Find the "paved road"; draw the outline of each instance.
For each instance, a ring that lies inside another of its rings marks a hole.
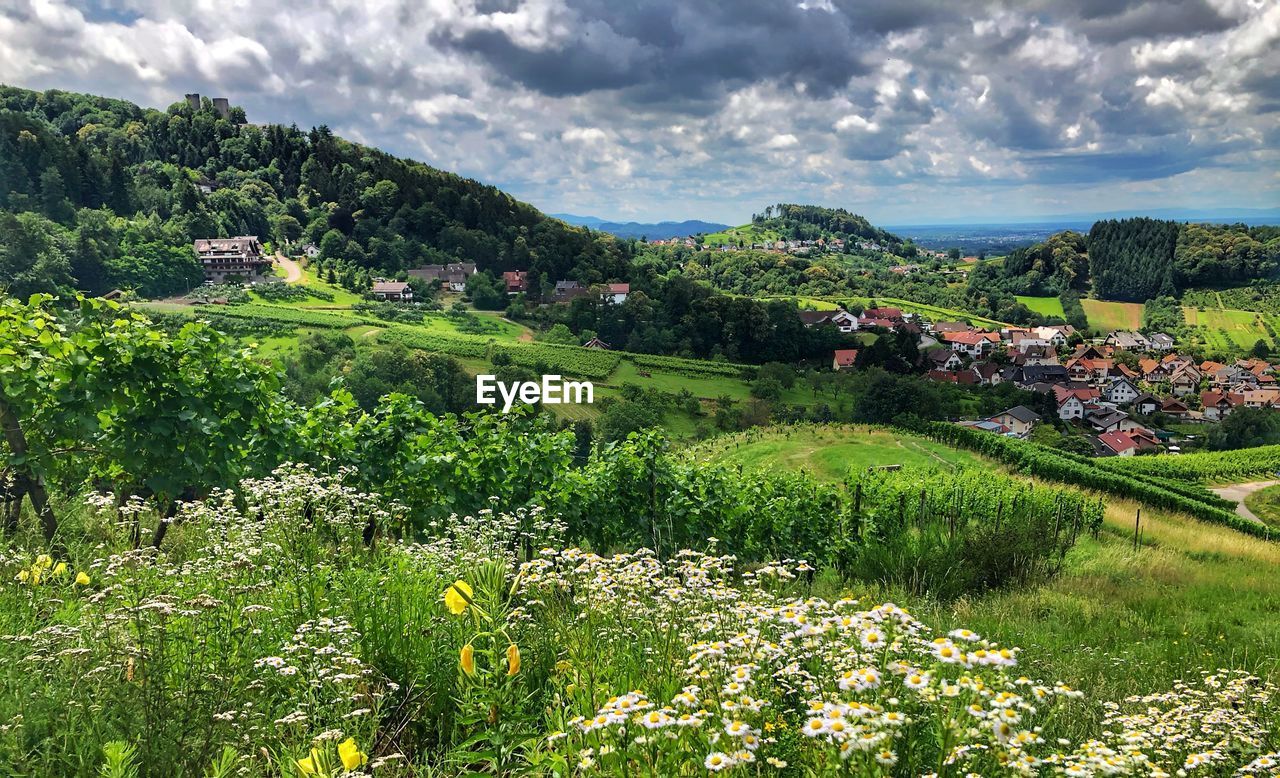
[[[1256,515],[1245,506],[1244,501],[1249,494],[1268,487],[1280,484],[1280,480],[1271,480],[1243,483],[1211,488],[1212,492],[1226,499],[1237,503],[1237,514],[1254,522],[1263,523]]]
[[[277,263],[286,270],[285,282],[290,284],[299,283],[302,279],[302,270],[299,264],[295,261],[277,253],[275,258]]]

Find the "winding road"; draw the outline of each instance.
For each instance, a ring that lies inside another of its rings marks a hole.
[[[1259,523],[1263,523],[1254,513],[1245,506],[1244,501],[1247,496],[1262,489],[1279,484],[1280,480],[1263,481],[1234,484],[1218,487],[1211,487],[1210,491],[1227,500],[1237,503],[1236,513],[1242,517]]]
[[[299,283],[303,276],[301,266],[295,261],[288,258],[281,254],[276,254],[275,261],[286,270],[285,282],[291,284]]]

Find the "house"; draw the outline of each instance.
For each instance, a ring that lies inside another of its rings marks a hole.
[[[1133,399],[1132,403],[1132,407],[1135,412],[1141,415],[1149,415],[1160,410],[1162,405],[1161,399],[1149,393],[1144,393]]]
[[[1087,407],[1099,398],[1099,390],[1092,388],[1076,388],[1059,385],[1055,385],[1052,390],[1054,394],[1059,418],[1064,420],[1077,419],[1083,419],[1087,411]]]
[[[1174,347],[1175,343],[1174,339],[1166,333],[1154,333],[1148,337],[1151,351],[1165,352],[1169,351]]]
[[[1046,348],[1050,345],[1050,340],[1028,331],[1012,331],[1010,335],[1010,348],[1016,351],[1023,352],[1032,347],[1039,348]]]
[[[978,375],[979,383],[983,385],[994,386],[1003,382],[1003,376],[1001,366],[994,362],[981,362],[974,365],[972,369]]]
[[[1231,413],[1237,403],[1233,401],[1233,396],[1226,392],[1218,391],[1205,391],[1200,394],[1203,415],[1204,419],[1212,421],[1219,421]]]
[[[587,297],[591,294],[590,289],[577,281],[562,280],[556,282],[552,300],[556,303],[567,303],[571,302],[575,299]]]
[[[1280,389],[1270,388],[1246,388],[1239,392],[1243,406],[1251,408],[1270,408],[1280,404]]]
[[[1188,406],[1184,403],[1176,399],[1171,398],[1164,400],[1161,404],[1160,411],[1167,415],[1181,418],[1187,416],[1189,412]]]
[[[1056,365],[1060,364],[1057,354],[1051,346],[1029,346],[1022,352],[1015,351],[1012,355],[1012,362],[1017,365]]]
[[[1065,384],[1069,381],[1067,367],[1060,365],[1028,365],[1018,368],[1014,375],[1013,381],[1023,387],[1038,383],[1055,384]]]
[[[1029,434],[1041,417],[1029,408],[1018,405],[986,419],[1006,427],[1011,435],[1024,438]]]
[[[1169,378],[1171,390],[1175,396],[1184,396],[1195,393],[1199,389],[1201,378],[1199,371],[1193,366],[1187,365],[1175,371]]]
[[[938,369],[932,369],[926,372],[925,378],[932,381],[967,386],[975,386],[981,383],[980,375],[973,367],[951,371]]]
[[[881,319],[888,320],[892,322],[901,322],[904,318],[902,309],[887,307],[866,308],[860,315],[860,319],[865,320]]]
[[[959,355],[953,350],[944,348],[932,350],[926,353],[926,360],[936,369],[954,371],[963,365],[963,361]]]
[[[1168,363],[1153,358],[1139,359],[1139,368],[1142,378],[1149,383],[1159,383],[1168,379],[1172,373],[1172,369]]]
[[[1069,391],[1064,394],[1058,395],[1057,408],[1057,414],[1059,418],[1063,420],[1080,419],[1084,417],[1084,404],[1079,398]]]
[[[503,274],[503,281],[508,295],[514,295],[522,292],[526,292],[528,287],[528,271],[520,270],[506,271]]]
[[[310,259],[316,259],[320,254],[320,249],[315,243],[305,243],[298,248],[297,255],[304,256]]]
[[[1086,421],[1101,433],[1117,431],[1124,432],[1140,427],[1128,414],[1121,411],[1103,408],[1086,413]]]
[[[376,299],[387,301],[410,301],[414,298],[412,290],[407,282],[376,281],[372,286],[370,293]]]
[[[1073,361],[1079,359],[1105,359],[1114,356],[1114,348],[1109,346],[1100,346],[1089,344],[1080,344],[1070,357],[1069,361]]]
[[[942,322],[937,322],[931,325],[931,331],[939,335],[952,332],[969,332],[975,330],[972,326],[966,322],[953,321],[953,322],[944,321]]]
[[[1105,401],[1118,405],[1126,405],[1138,397],[1140,393],[1130,380],[1122,377],[1112,380],[1103,391],[1102,396]]]
[[[1072,325],[1066,324],[1061,325],[1049,325],[1032,328],[1032,332],[1039,337],[1048,341],[1051,346],[1055,348],[1065,347],[1069,339],[1076,331]]]
[[[271,259],[263,256],[261,244],[256,236],[239,236],[230,238],[199,239],[194,241],[193,246],[201,265],[206,282],[221,284],[229,281],[254,282],[261,280],[271,265]]]
[[[831,322],[832,311],[799,310],[798,315],[803,325],[808,328]]]
[[[1119,349],[1133,351],[1145,351],[1151,348],[1150,341],[1142,333],[1126,331],[1113,331],[1106,338],[1104,343]]]
[[[1102,453],[1106,455],[1128,457],[1138,453],[1138,443],[1130,435],[1123,432],[1106,432],[1096,437],[1098,441],[1102,446]]]
[[[841,370],[852,369],[855,365],[858,354],[858,349],[838,349],[834,351],[832,366],[834,370]]]
[[[630,291],[628,283],[609,283],[602,289],[601,296],[601,300],[615,304],[621,304],[626,301]]]
[[[859,325],[859,321],[857,317],[845,310],[840,309],[831,314],[829,321],[837,327],[842,333],[851,333],[857,330]]]
[[[967,332],[960,332],[944,333],[941,339],[952,349],[972,357],[983,357],[990,353],[999,341],[999,337],[996,333],[981,331],[971,331]]]
[[[582,345],[584,348],[602,350],[610,350],[610,345],[596,337],[594,337]]]
[[[457,262],[444,265],[427,265],[407,271],[408,276],[430,282],[435,282],[455,293],[465,291],[467,279],[476,272],[477,267],[475,263]]]

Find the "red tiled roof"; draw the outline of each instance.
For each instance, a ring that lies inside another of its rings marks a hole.
[[[857,349],[839,349],[834,351],[834,359],[837,365],[843,367],[854,366],[859,350]]]

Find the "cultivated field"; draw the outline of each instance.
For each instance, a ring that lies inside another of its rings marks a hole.
[[[1268,314],[1226,309],[1201,309],[1184,305],[1183,310],[1187,325],[1199,327],[1204,335],[1207,345],[1220,351],[1228,353],[1252,348],[1259,339],[1271,346],[1277,345],[1267,330],[1268,324],[1274,332],[1280,323],[1280,317]]]
[[[1092,329],[1102,332],[1117,330],[1137,330],[1142,326],[1143,304],[1100,300],[1085,298],[1081,302]]]

